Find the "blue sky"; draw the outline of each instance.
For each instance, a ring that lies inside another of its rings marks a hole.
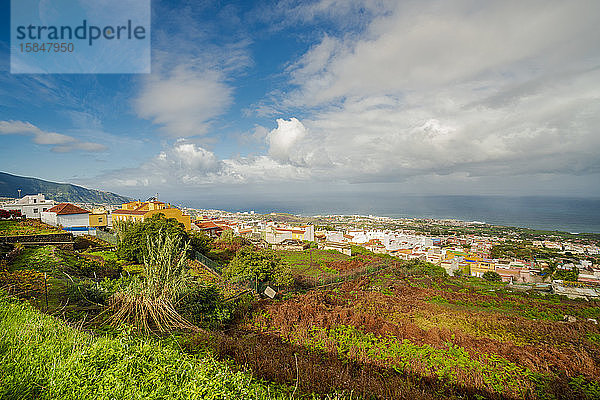
[[[596,1],[432,1],[342,0],[229,2],[211,1],[152,1],[152,74],[10,74],[9,1],[1,0],[0,63],[0,171],[77,184],[143,198],[158,192],[174,200],[188,201],[237,197],[259,203],[264,198],[355,194],[390,196],[406,194],[460,194],[537,195],[591,197],[600,195],[600,42],[600,4]]]

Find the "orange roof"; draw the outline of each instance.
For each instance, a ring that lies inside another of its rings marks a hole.
[[[59,215],[83,214],[87,214],[91,213],[91,212],[69,203],[59,203],[53,207],[48,210],[48,212],[53,212]]]
[[[208,222],[199,222],[201,223],[195,222],[195,224],[201,229],[211,229],[218,228],[218,225],[211,221],[206,221]]]
[[[119,209],[114,211],[113,210],[112,214],[118,214],[137,215],[145,215],[148,211],[127,210],[122,209]]]

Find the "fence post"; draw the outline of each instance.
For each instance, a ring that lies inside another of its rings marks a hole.
[[[48,295],[47,288],[47,274],[48,273],[44,272],[44,278],[45,294],[46,312],[48,311],[48,300],[47,293]]]

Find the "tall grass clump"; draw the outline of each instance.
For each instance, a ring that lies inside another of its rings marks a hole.
[[[124,324],[131,325],[139,331],[146,333],[166,333],[175,329],[197,330],[197,327],[182,317],[176,310],[174,305],[176,298],[184,292],[188,286],[187,255],[189,245],[179,237],[167,234],[162,230],[155,238],[147,237],[147,251],[144,259],[143,276],[137,277],[123,290],[116,292],[109,300],[109,311],[111,315],[108,321],[111,325],[117,327]]]
[[[7,296],[0,291],[0,399],[59,399],[63,400],[78,399],[277,399],[288,398],[292,390],[287,386],[265,384],[253,379],[249,372],[233,371],[226,363],[218,361],[208,353],[195,355],[185,354],[173,340],[130,335],[126,329],[113,336],[95,336],[78,330],[55,318],[41,313],[25,302],[7,300]]]

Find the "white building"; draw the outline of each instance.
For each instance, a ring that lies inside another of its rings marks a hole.
[[[314,226],[310,225],[296,226],[292,227],[286,226],[279,226],[273,223],[269,223],[265,230],[265,240],[270,244],[280,243],[284,240],[289,239],[293,239],[310,241],[314,241]]]
[[[44,194],[38,194],[36,195],[27,195],[13,203],[6,204],[2,206],[2,209],[7,210],[18,210],[27,218],[34,218],[41,219],[41,213],[49,210],[55,205],[55,201],[51,200],[46,200]]]
[[[42,222],[55,226],[61,226],[63,230],[69,231],[75,235],[81,235],[90,233],[89,220],[90,211],[88,211],[69,203],[61,203],[45,212],[42,212],[41,217]]]

